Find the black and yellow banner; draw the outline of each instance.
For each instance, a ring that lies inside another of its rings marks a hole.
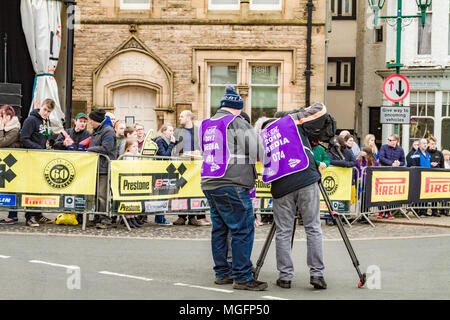
[[[418,202],[423,202],[427,200],[436,200],[440,201],[445,200],[450,200],[450,170],[440,169],[433,169],[417,168],[417,177],[416,181],[420,179],[420,187],[418,196]]]
[[[3,149],[0,153],[0,207],[68,209],[70,211],[82,211],[87,210],[96,193],[96,186],[98,155],[84,152],[62,152]]]

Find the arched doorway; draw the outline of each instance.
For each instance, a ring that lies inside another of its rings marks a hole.
[[[151,129],[153,129],[155,133],[157,129],[157,119],[155,110],[156,104],[156,98],[157,94],[156,91],[145,87],[137,86],[125,86],[113,90],[114,113],[117,119],[126,119],[126,117],[134,117],[134,121],[144,125],[145,131],[147,132]]]

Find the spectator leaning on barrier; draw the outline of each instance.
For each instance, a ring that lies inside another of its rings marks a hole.
[[[445,150],[442,151],[444,159],[444,168],[449,169],[450,169],[450,151],[445,149]]]
[[[88,118],[86,114],[82,113],[78,113],[75,117],[75,127],[67,130],[68,137],[66,138],[62,132],[58,136],[53,146],[54,149],[66,150],[81,151],[86,151],[89,145],[91,133],[86,129]]]
[[[411,167],[418,167],[431,168],[431,158],[428,152],[427,153],[427,148],[428,144],[427,139],[423,138],[419,140],[419,147],[417,151],[412,154],[411,159]],[[418,209],[417,212],[419,216],[428,216],[427,211],[427,209]]]
[[[324,169],[330,166],[330,159],[325,150],[322,146],[320,146],[318,141],[316,140],[311,140],[311,145],[313,149],[314,159],[317,165],[320,169]]]
[[[190,110],[185,110],[180,113],[179,122],[180,120],[180,126],[174,130],[174,134],[176,141],[180,141],[174,147],[172,151],[172,156],[179,156],[183,154],[196,151],[200,153],[201,149],[199,143],[198,131],[198,127],[193,124],[194,115]],[[174,225],[184,225],[187,217],[189,225],[202,226],[211,225],[211,222],[207,220],[205,215],[197,215],[196,217],[193,215],[185,216],[187,215],[179,215],[177,220],[174,223]]]
[[[258,157],[258,152],[252,153],[249,148],[257,149],[262,156],[263,152],[263,147],[258,136],[250,124],[239,116],[243,107],[243,101],[232,86],[227,86],[225,94],[220,103],[220,108],[213,117],[202,122],[200,138],[204,156],[201,173],[201,186],[210,206],[211,219],[213,223],[211,239],[212,253],[214,263],[215,283],[222,285],[233,283],[233,289],[258,291],[267,289],[267,283],[253,279],[251,256],[254,237],[254,220],[252,202],[249,193],[255,186],[256,173],[254,166]],[[227,261],[228,245],[228,232],[231,232],[232,264]],[[227,156],[223,159],[224,153],[211,151],[210,146],[214,146],[213,150],[228,150]]]
[[[24,148],[29,149],[45,149],[49,148],[48,139],[51,134],[49,117],[51,113],[55,108],[56,104],[52,99],[45,99],[42,103],[40,109],[33,110],[23,123],[22,131],[20,135],[20,140]],[[25,215],[27,226],[34,227],[39,226],[39,223],[48,224],[55,222],[43,216],[42,213],[34,213],[26,212]]]
[[[405,157],[403,149],[399,145],[399,135],[393,134],[388,137],[388,143],[384,145],[380,148],[379,155],[379,163],[383,166],[392,166],[396,167],[405,165]]]
[[[108,157],[111,161],[116,159],[116,136],[110,120],[105,117],[105,110],[101,109],[94,109],[89,115],[89,121],[94,130],[93,131],[88,151],[98,153]],[[104,157],[100,157],[99,162],[99,187],[97,191],[98,203],[97,212],[106,212],[106,203],[108,188],[108,162]],[[94,219],[97,228],[108,228],[111,224],[111,219],[105,214],[100,215],[96,215]]]
[[[334,139],[334,145],[329,149],[328,154],[330,161],[331,165],[340,167],[344,167],[351,168],[355,166],[355,162],[356,160],[353,154],[350,149],[346,146],[344,138],[340,136],[336,136]]]
[[[373,154],[377,161],[379,158],[378,149],[375,142],[376,140],[374,135],[373,134],[369,134],[365,136],[364,143],[361,148],[361,150],[364,146],[368,146],[371,147],[372,151]]]
[[[353,154],[355,158],[355,159],[359,156],[360,150],[360,148],[356,142],[354,138],[353,139],[353,143],[351,147]],[[350,133],[348,130],[344,130],[339,133],[339,136],[345,139],[346,136],[351,134]]]
[[[146,135],[146,133],[143,125],[139,123],[135,123],[134,126],[135,130],[136,128],[136,133],[138,142],[139,152],[141,152],[143,147],[144,142]]]
[[[172,151],[175,145],[176,139],[175,141],[174,131],[173,127],[169,125],[166,124],[162,126],[160,130],[159,135],[155,140],[155,141],[158,146],[158,150],[156,154],[160,156],[166,156],[170,157],[172,155]]]
[[[115,122],[114,126],[114,130],[116,134],[117,147],[117,151],[116,156],[117,158],[119,155],[119,149],[123,140],[125,139],[125,135],[124,133],[126,126],[125,122],[123,120],[119,120]]]
[[[428,140],[428,145],[427,152],[429,153],[431,160],[431,168],[444,168],[444,159],[443,155],[441,151],[437,150],[437,139],[434,137],[429,137]]]
[[[20,148],[19,134],[20,128],[20,123],[18,119],[15,115],[15,112],[13,106],[5,105],[0,108],[0,148]],[[18,220],[17,211],[9,211],[8,217],[4,219],[0,220],[0,224],[7,225],[17,224]]]
[[[406,165],[407,167],[411,167],[411,157],[419,148],[419,140],[415,140],[412,145],[410,152],[407,154],[406,159]]]

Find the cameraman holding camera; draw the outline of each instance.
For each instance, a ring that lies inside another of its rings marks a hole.
[[[259,119],[255,127],[261,126],[262,130],[260,134],[264,141],[266,152],[264,159],[264,166],[263,181],[271,184],[271,191],[273,198],[273,214],[276,227],[276,257],[279,274],[276,284],[282,288],[291,288],[291,281],[294,275],[294,269],[291,254],[291,240],[293,233],[296,211],[301,214],[307,237],[307,264],[310,270],[310,284],[317,289],[326,289],[327,285],[323,277],[324,271],[322,235],[320,216],[320,190],[318,184],[321,178],[316,165],[306,131],[303,125],[304,121],[315,118],[313,115],[326,115],[326,107],[319,103],[314,103],[311,107],[286,115],[287,113],[278,113],[279,119]]]

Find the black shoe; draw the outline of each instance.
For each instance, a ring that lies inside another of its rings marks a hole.
[[[258,291],[262,291],[266,289],[268,287],[267,282],[264,282],[256,280],[255,281],[254,279],[249,281],[241,283],[235,282],[233,282],[233,288],[237,290],[243,290]]]
[[[444,210],[443,213],[445,216],[450,216],[450,211],[448,210]]]
[[[224,278],[215,278],[215,279],[214,283],[219,285],[232,284],[233,284],[233,279],[231,275],[228,276]]]
[[[1,220],[0,221],[0,225],[11,225],[16,224],[18,223],[18,219],[12,219],[8,221],[5,220],[7,219],[3,219]]]
[[[432,214],[431,215],[436,217],[440,217],[441,216],[438,211],[432,211]]]
[[[326,289],[327,287],[327,285],[323,277],[313,276],[311,276],[310,279],[310,284],[314,286],[315,289]]]
[[[38,227],[39,225],[35,220],[35,218],[34,217],[30,217],[30,218],[26,220],[26,225],[30,227]]]
[[[291,281],[289,280],[285,280],[277,279],[276,285],[282,288],[288,289],[291,288]]]
[[[137,222],[135,218],[130,218],[130,220],[134,225],[135,227],[140,228],[142,225]]]

